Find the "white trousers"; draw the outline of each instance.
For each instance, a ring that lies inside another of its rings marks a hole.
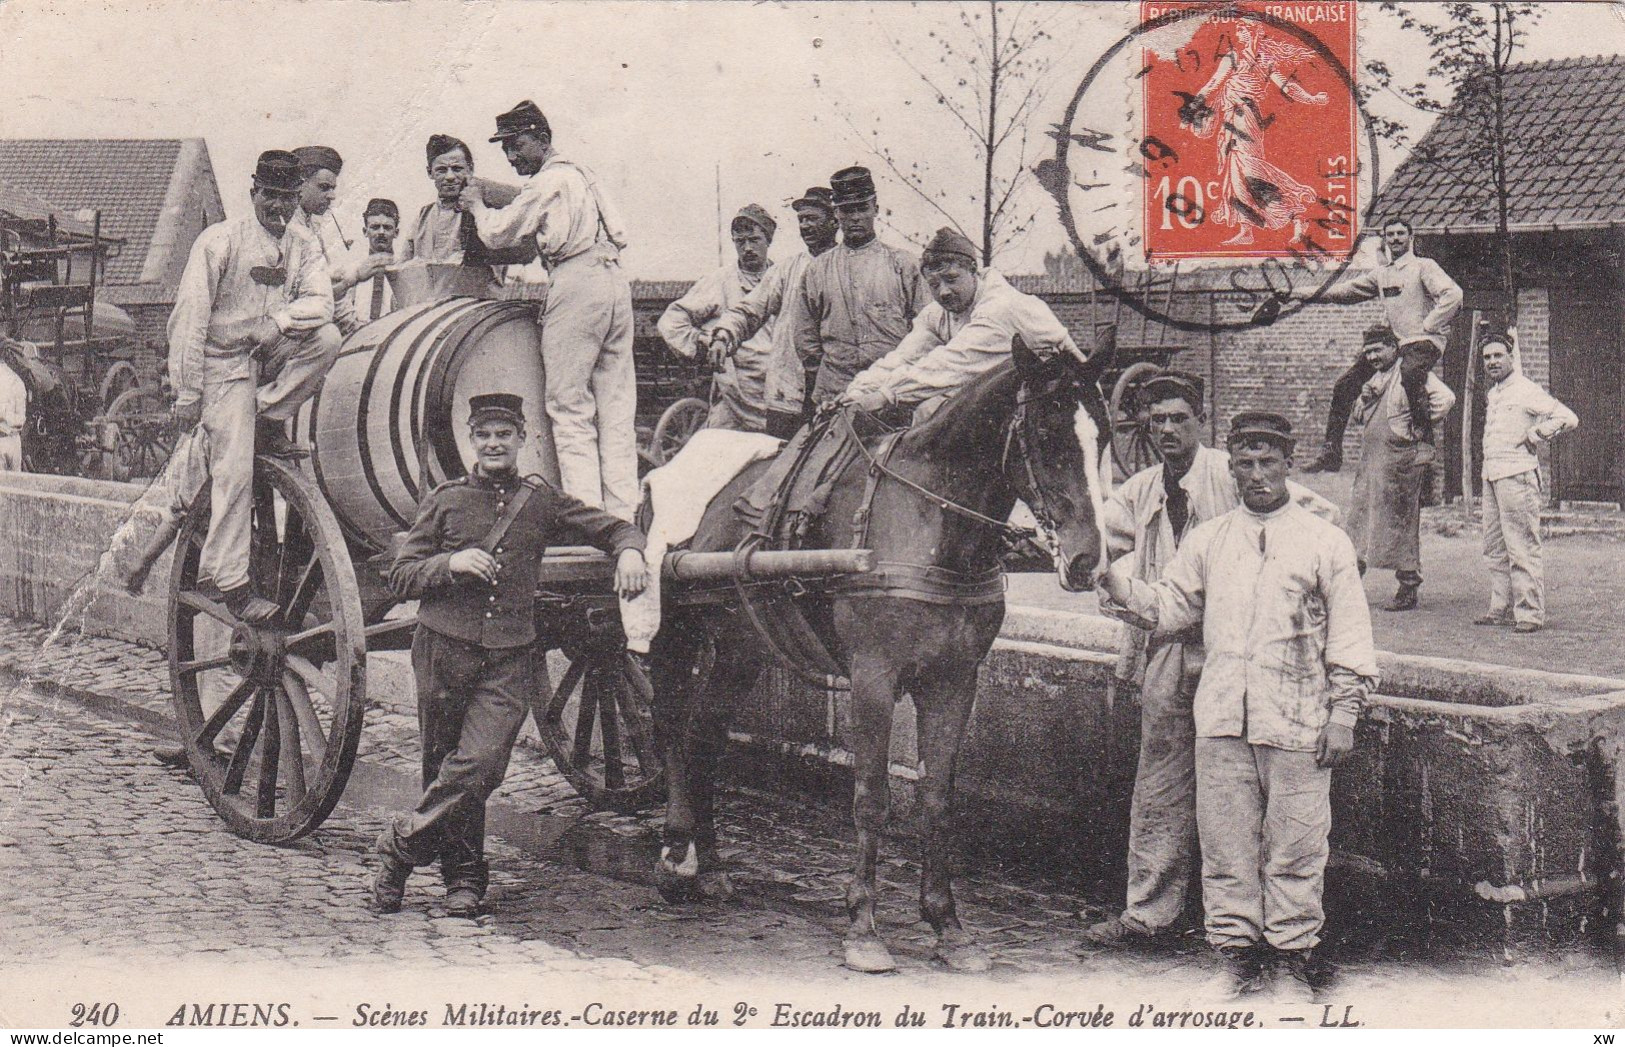
[[[635,421],[637,391],[633,355],[633,317],[630,287],[618,264],[594,248],[553,268],[543,319],[542,354],[546,377],[546,403],[564,491],[582,501],[629,522],[634,518],[639,493]]]
[[[23,470],[22,438],[20,432],[0,437],[0,470],[19,471]]]
[[[202,425],[207,434],[211,498],[209,530],[200,555],[200,573],[225,591],[249,582],[253,467],[256,416],[281,422],[292,418],[301,404],[316,392],[335,359],[342,339],[336,326],[331,325],[279,339],[260,364],[246,354],[205,358]]]
[[[1491,575],[1490,613],[1538,625],[1544,624],[1543,571],[1539,523],[1543,499],[1538,471],[1530,470],[1517,475],[1484,483],[1481,518],[1484,541],[1483,549]]]

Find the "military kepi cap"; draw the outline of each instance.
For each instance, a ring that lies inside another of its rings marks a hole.
[[[300,162],[293,153],[282,150],[268,150],[259,155],[252,183],[258,188],[282,192],[298,192],[301,183]]]
[[[293,154],[306,172],[312,173],[324,169],[332,171],[336,175],[342,172],[343,163],[340,153],[328,146],[315,145],[302,147],[293,150]]]
[[[734,232],[739,232],[742,224],[748,227],[753,225],[760,229],[766,236],[769,242],[773,239],[776,229],[776,222],[764,208],[758,204],[752,203],[743,207],[732,220],[730,228]]]
[[[496,118],[496,133],[488,141],[496,143],[526,131],[536,132],[551,138],[550,126],[545,116],[536,104],[530,100],[524,100],[505,113],[499,114]]]
[[[821,186],[808,187],[803,196],[792,202],[792,209],[797,210],[805,208],[810,208],[822,210],[832,214],[834,207],[833,193],[829,188]]]
[[[1264,411],[1241,411],[1233,417],[1226,443],[1232,449],[1239,445],[1253,440],[1262,439],[1273,443],[1289,453],[1296,447],[1289,420],[1279,413]]]
[[[837,171],[830,179],[834,205],[862,204],[876,198],[876,192],[871,173],[868,169],[860,166],[854,166]]]
[[[508,393],[490,393],[470,396],[470,425],[489,418],[506,418],[520,425],[524,425],[523,399],[520,395]]]
[[[967,262],[974,268],[978,260],[978,253],[973,243],[962,233],[949,227],[942,227],[935,234],[922,253],[921,267],[929,266],[934,262],[945,261],[951,258]]]
[[[1198,412],[1202,411],[1205,382],[1201,376],[1187,372],[1174,370],[1166,370],[1143,382],[1141,389],[1141,398],[1143,403],[1153,403],[1161,400],[1175,398],[1183,399]]]

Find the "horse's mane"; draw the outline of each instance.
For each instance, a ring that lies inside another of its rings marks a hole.
[[[1011,381],[1015,374],[1015,361],[1007,359],[977,377],[964,387],[952,394],[944,405],[929,418],[906,433],[911,443],[931,443],[943,436],[945,432],[963,424],[964,416],[986,407],[986,402],[989,398],[1003,393],[1002,386],[1011,384],[1011,406],[1014,406],[1014,387]]]

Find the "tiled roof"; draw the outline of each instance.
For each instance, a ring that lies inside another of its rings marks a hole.
[[[1574,58],[1513,65],[1505,78],[1504,113],[1508,151],[1509,223],[1514,229],[1586,228],[1625,222],[1625,56]],[[1465,118],[1458,106],[1441,117],[1382,191],[1378,214],[1405,214],[1419,232],[1473,232],[1494,230],[1497,204],[1481,144],[1473,157],[1474,127],[1482,122]]]
[[[91,225],[74,217],[72,210],[51,203],[23,187],[0,182],[0,215],[43,227],[50,217],[54,217],[58,230],[72,235],[89,237],[92,233]]]
[[[122,250],[107,263],[107,281],[111,284],[137,284],[173,178],[182,143],[180,139],[0,139],[0,181],[21,186],[67,209],[101,208],[104,231],[126,242]]]

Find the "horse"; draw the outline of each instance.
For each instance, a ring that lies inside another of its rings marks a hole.
[[[920,910],[937,934],[935,956],[954,970],[986,970],[991,959],[957,919],[949,866],[948,823],[955,765],[971,711],[979,668],[1005,617],[999,562],[1010,529],[1004,525],[1018,497],[1032,509],[1049,543],[1061,584],[1072,592],[1089,587],[1104,554],[1099,456],[1110,431],[1098,380],[1110,351],[1040,360],[1016,338],[1009,358],[956,392],[932,417],[901,433],[874,481],[876,455],[868,446],[838,477],[824,512],[805,537],[803,548],[834,549],[853,545],[855,518],[871,485],[866,542],[883,571],[902,564],[994,577],[991,603],[930,602],[871,590],[812,592],[798,598],[810,625],[847,672],[855,748],[853,812],[858,852],[846,902],[845,967],[864,972],[892,971],[896,965],[876,926],[876,861],[889,804],[888,754],[895,702],[906,690],[916,705],[922,838]],[[675,609],[650,650],[655,726],[667,775],[667,813],[656,882],[667,899],[724,898],[733,892],[718,856],[713,813],[714,770],[726,740],[730,701],[748,692],[771,659],[772,640],[759,634],[738,608],[710,604]],[[759,462],[732,480],[708,506],[690,546],[699,551],[734,551],[751,529],[731,508],[767,465]]]

